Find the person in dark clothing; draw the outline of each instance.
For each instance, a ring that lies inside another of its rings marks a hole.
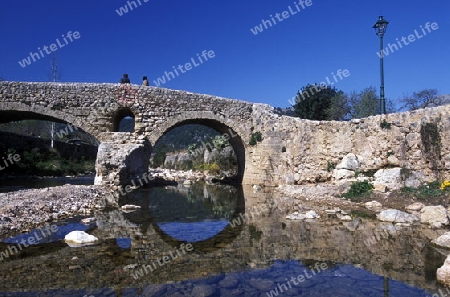
[[[143,76],[143,81],[142,85],[147,86],[149,86],[149,84],[147,76]]]
[[[123,74],[123,76],[120,81],[121,84],[128,84],[126,83],[130,84],[130,79],[128,78],[128,74]]]

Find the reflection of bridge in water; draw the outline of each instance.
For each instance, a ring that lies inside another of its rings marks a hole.
[[[140,267],[156,261],[179,247],[179,241],[170,238],[154,228],[154,222],[139,224],[128,218],[129,214],[116,210],[96,215],[99,228],[92,233],[102,240],[99,245],[80,248],[70,248],[63,244],[58,244],[41,256],[10,260],[0,263],[0,269],[3,273],[0,290],[16,290],[20,279],[20,289],[41,290],[62,288],[69,289],[94,288],[114,288],[116,292],[131,287],[143,287],[151,283],[163,283],[181,280],[202,278],[226,272],[239,271],[254,267],[267,267],[276,259],[313,259],[317,261],[358,264],[371,272],[435,291],[434,278],[436,270],[443,262],[428,245],[430,237],[436,237],[435,231],[418,227],[401,229],[395,236],[383,239],[368,247],[363,242],[380,231],[380,224],[363,219],[355,230],[331,219],[323,222],[310,222],[286,221],[277,209],[266,209],[273,214],[268,218],[266,213],[261,213],[260,205],[275,200],[272,193],[255,193],[249,188],[243,188],[247,201],[258,201],[258,204],[245,204],[246,219],[245,223],[234,228],[229,228],[219,237],[212,238],[206,243],[198,243],[193,251],[182,256],[135,280],[131,275],[132,269],[123,269],[128,265],[136,264]],[[131,249],[121,249],[115,243],[115,238],[131,238]],[[258,208],[258,214],[251,212]]]

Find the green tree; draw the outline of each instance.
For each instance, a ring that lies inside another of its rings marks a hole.
[[[347,95],[341,91],[339,91],[335,96],[331,98],[331,103],[328,109],[326,110],[327,118],[331,120],[346,120],[350,118],[350,114],[351,108],[349,104],[349,100]]]
[[[346,116],[341,114],[343,113],[347,114],[345,107],[341,108],[338,108],[339,104],[343,104],[345,96],[343,92],[338,90],[334,87],[315,84],[313,85],[309,84],[301,88],[297,93],[293,107],[296,116],[304,119],[317,120],[337,120]]]
[[[442,98],[438,97],[437,94],[438,93],[437,89],[425,89],[417,92],[413,92],[412,96],[408,95],[403,95],[405,96],[399,100],[402,104],[401,108],[408,110],[416,110],[422,108],[437,106],[441,105]]]
[[[354,91],[350,94],[349,99],[351,107],[350,113],[352,118],[362,118],[378,114],[379,110],[380,100],[374,87],[369,87],[358,93]]]

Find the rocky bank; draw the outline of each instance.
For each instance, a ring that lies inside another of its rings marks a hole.
[[[0,238],[4,238],[22,232],[26,232],[34,228],[42,226],[47,222],[56,222],[72,216],[81,215],[90,215],[94,210],[103,208],[103,198],[110,194],[103,188],[98,186],[65,185],[56,187],[39,189],[31,189],[5,193],[0,193]]]

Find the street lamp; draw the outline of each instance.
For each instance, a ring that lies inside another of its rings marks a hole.
[[[385,98],[384,89],[384,68],[383,59],[384,55],[383,48],[383,38],[388,26],[389,22],[382,18],[384,17],[380,15],[378,20],[373,27],[375,29],[375,33],[380,37],[380,73],[381,77],[380,96],[380,110],[381,114],[386,114]]]

